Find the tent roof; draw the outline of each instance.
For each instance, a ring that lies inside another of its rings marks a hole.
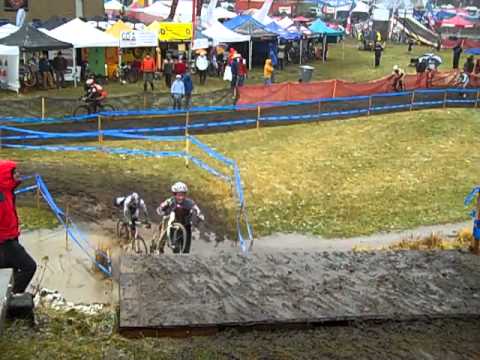
[[[19,28],[16,26],[11,24],[7,24],[0,27],[0,38],[2,38],[6,37],[11,34],[17,31],[18,31]]]
[[[117,0],[111,0],[106,2],[105,1],[104,8],[106,10],[115,11],[119,11],[123,9],[123,5]]]
[[[293,25],[294,24],[293,20],[291,20],[288,16],[283,18],[282,19],[277,21],[277,22],[281,27],[286,28],[287,28]]]
[[[50,31],[50,35],[55,38],[62,41],[68,42],[73,44],[75,48],[111,47],[119,47],[118,39],[95,28],[83,21],[77,18]]]
[[[4,55],[2,56],[9,55],[19,55],[19,48],[14,46],[8,46],[0,45],[0,55]]]
[[[267,30],[272,32],[278,35],[281,39],[288,40],[297,40],[301,38],[301,33],[297,31],[293,30],[294,31],[288,31],[283,28],[275,22],[273,22],[266,26]]]
[[[125,31],[129,31],[133,29],[127,25],[121,20],[119,20],[108,29],[104,32],[107,34],[112,36],[117,39],[120,39],[121,33]]]
[[[465,54],[472,55],[480,55],[480,48],[472,48],[465,50]]]
[[[264,25],[254,19],[250,16],[246,15],[240,15],[224,23],[226,27],[238,33],[245,35],[249,35],[254,38],[265,37],[276,37],[277,35],[267,30]]]
[[[73,44],[60,41],[40,31],[31,25],[26,23],[19,30],[0,40],[0,44],[10,46],[16,46],[23,50],[31,51],[50,50],[55,50],[71,48]]]
[[[342,36],[344,32],[337,30],[333,29],[327,26],[324,22],[319,19],[318,19],[312,23],[309,28],[312,32],[321,34],[325,34],[329,36]]]
[[[250,41],[250,36],[240,34],[231,30],[216,20],[214,20],[211,25],[206,29],[202,31],[203,36],[210,38],[217,43],[230,43],[245,42]]]
[[[151,31],[157,34],[158,35],[160,31],[160,22],[158,21],[154,21],[154,22],[147,26],[146,29],[146,30]]]
[[[461,16],[457,15],[449,19],[446,19],[441,22],[441,26],[444,27],[472,27],[475,25],[470,21]]]
[[[229,11],[226,9],[222,7],[216,7],[213,14],[215,19],[231,19],[237,16],[238,15],[234,12]]]
[[[309,36],[313,35],[312,31],[303,25],[298,26],[296,25],[290,25],[292,26],[288,27],[287,31],[296,33],[300,33],[299,32],[304,35]]]

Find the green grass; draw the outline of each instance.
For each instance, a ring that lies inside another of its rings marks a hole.
[[[280,232],[311,233],[328,237],[351,236],[466,220],[468,216],[463,204],[464,195],[478,182],[479,153],[475,151],[480,133],[480,117],[477,110],[449,109],[408,112],[310,124],[266,128],[200,136],[201,140],[228,156],[238,161],[246,191],[246,199],[251,221],[257,236]],[[2,157],[14,158],[26,169],[44,174],[54,194],[60,198],[67,197],[77,204],[76,215],[83,215],[95,204],[110,204],[113,196],[135,190],[141,192],[152,207],[169,194],[169,185],[176,180],[185,180],[192,189],[192,195],[206,211],[209,225],[216,233],[234,236],[234,221],[235,207],[230,187],[191,164],[188,170],[182,160],[111,156],[106,154],[33,152],[2,150]],[[131,142],[104,143],[108,146],[143,148],[162,150],[168,148],[165,143]],[[213,165],[217,165],[195,150],[194,152]]]
[[[357,42],[349,38],[344,44],[329,44],[329,60],[325,64],[320,61],[309,63],[315,67],[313,80],[340,79],[354,81],[365,81],[380,78],[391,73],[393,65],[398,64],[408,72],[415,73],[414,68],[407,68],[411,57],[415,57],[428,52],[435,52],[431,48],[423,46],[415,46],[412,53],[407,53],[407,45],[388,44],[383,54],[380,68],[374,68],[373,64],[374,56],[373,52],[357,50]],[[20,95],[20,97],[40,96],[53,97],[68,97],[79,98],[83,89],[70,87],[62,90],[51,90],[47,91],[39,90],[32,91],[27,94]],[[122,85],[118,83],[111,82],[106,86],[110,95],[121,95],[138,93],[143,90],[143,81],[136,84],[130,84]],[[206,86],[199,86],[198,77],[194,77],[195,85],[194,93],[208,93],[213,90],[222,89],[229,87],[227,83],[220,79],[214,78],[208,78]],[[298,64],[288,66],[284,71],[276,71],[276,82],[297,81],[299,77]],[[263,67],[256,67],[251,72],[247,84],[263,83]],[[451,50],[443,50],[439,52],[444,61],[439,70],[447,70],[451,68],[452,58]],[[163,81],[157,82],[157,92],[169,92]],[[2,97],[11,96],[17,96],[13,93],[4,91],[0,93]]]
[[[52,229],[58,226],[59,223],[50,210],[43,207],[38,208],[31,206],[30,207],[24,206],[19,206],[17,209],[19,218],[21,219],[21,225],[22,229],[28,230],[47,229]]]

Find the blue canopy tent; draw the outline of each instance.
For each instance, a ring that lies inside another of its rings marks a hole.
[[[337,30],[331,28],[321,20],[319,19],[318,19],[312,23],[309,28],[312,32],[322,35],[323,39],[323,51],[322,58],[324,62],[325,60],[325,55],[328,38],[329,37],[334,37],[335,38],[335,42],[337,42],[338,38],[343,36],[343,31]]]
[[[480,48],[472,48],[465,50],[465,54],[472,55],[480,55]]]
[[[231,30],[244,35],[249,35],[251,39],[249,43],[249,67],[251,70],[252,64],[253,41],[267,41],[276,40],[277,34],[267,29],[265,25],[256,20],[252,16],[246,15],[240,15],[224,23],[223,25]]]
[[[279,25],[275,22],[273,22],[268,25],[265,28],[269,31],[278,35],[280,39],[286,40],[289,41],[295,41],[301,39],[302,35],[298,32],[291,32],[286,30]]]

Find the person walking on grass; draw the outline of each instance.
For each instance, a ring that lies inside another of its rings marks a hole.
[[[148,84],[150,84],[152,92],[153,90],[154,92],[154,76],[156,68],[156,65],[154,59],[149,55],[151,54],[147,54],[143,60],[141,64],[141,71],[143,72],[144,86],[144,91],[146,92],[148,88]]]
[[[382,45],[378,40],[375,44],[374,48],[375,58],[375,67],[379,67],[380,65],[382,53],[384,50],[383,46]]]
[[[185,94],[185,86],[181,75],[176,75],[176,78],[171,87],[171,94],[173,101],[173,109],[176,110],[181,110],[181,103],[183,98]]]
[[[209,63],[205,51],[202,51],[197,58],[195,62],[196,67],[199,73],[200,83],[200,85],[204,85],[206,81],[208,66],[209,68]]]
[[[460,58],[461,54],[463,51],[461,44],[461,42],[458,42],[454,48],[452,49],[453,51],[453,69],[458,69],[459,67]]]
[[[272,83],[272,78],[274,69],[272,63],[271,59],[266,59],[264,67],[264,85],[271,85]]]
[[[190,109],[191,103],[192,94],[194,87],[192,79],[188,69],[186,73],[183,77],[184,88],[185,94],[185,109]]]
[[[43,87],[45,90],[54,88],[52,76],[51,71],[51,66],[49,61],[46,55],[44,53],[41,58],[39,62],[39,70],[41,74],[42,77]]]
[[[13,268],[13,294],[24,293],[28,286],[36,271],[38,265],[19,242],[20,230],[20,224],[16,208],[16,202],[15,190],[21,183],[20,176],[15,162],[4,160],[0,160],[0,268]]]
[[[65,72],[67,69],[67,61],[63,56],[61,52],[58,52],[56,57],[54,58],[53,63],[53,68],[55,73],[55,77],[57,88],[58,89],[62,88],[64,87],[65,77]]]

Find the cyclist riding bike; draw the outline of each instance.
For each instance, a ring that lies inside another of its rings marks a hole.
[[[400,92],[405,90],[404,82],[405,74],[404,70],[402,69],[397,65],[396,64],[393,68],[392,77],[393,75],[393,90],[396,92]]]
[[[455,82],[454,86],[457,88],[465,89],[468,87],[470,79],[469,76],[469,74],[467,73],[462,69],[459,74],[455,81]],[[460,93],[460,95],[464,98],[466,98],[468,94],[464,93]]]
[[[123,215],[125,224],[128,224],[132,233],[135,233],[136,229],[136,223],[140,218],[140,211],[141,209],[145,218],[145,222],[148,228],[150,224],[147,207],[143,199],[139,197],[138,193],[133,193],[125,197],[116,197],[114,204],[117,207],[123,207]]]
[[[192,223],[196,224],[197,220],[204,221],[205,219],[199,208],[194,201],[186,196],[188,191],[187,185],[181,182],[178,182],[173,185],[171,189],[173,196],[163,202],[157,209],[157,214],[164,217],[169,216],[173,213],[175,214],[175,221],[181,224],[185,227],[186,231],[185,248],[184,252],[189,253],[191,245],[191,235]],[[159,245],[160,253],[163,253],[166,240],[164,238]]]
[[[103,101],[107,98],[108,94],[105,90],[101,85],[96,83],[94,78],[89,78],[91,79],[86,80],[85,87],[86,93],[83,99],[87,103],[90,108],[90,113],[96,113],[98,108],[102,101]]]

